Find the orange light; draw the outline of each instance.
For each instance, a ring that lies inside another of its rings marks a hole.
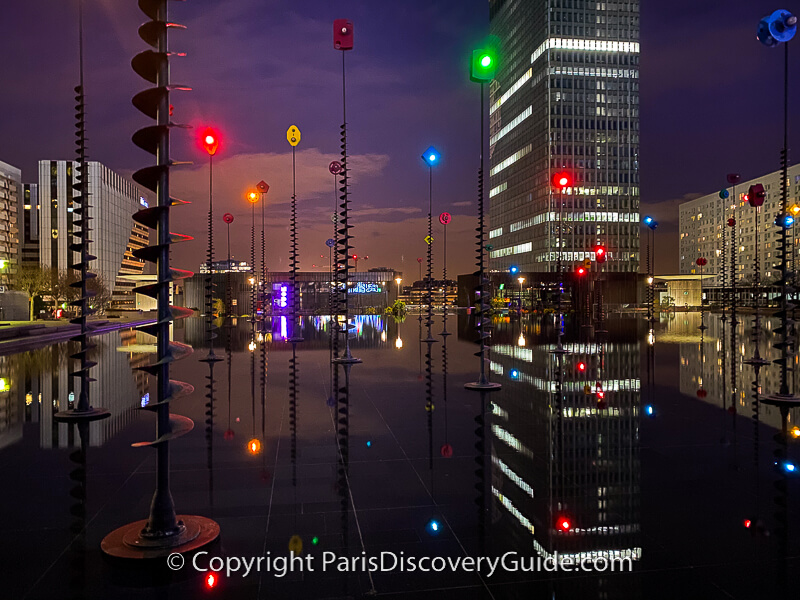
[[[258,193],[254,191],[250,191],[247,195],[247,198],[250,203],[255,203],[258,201],[258,197],[259,197]]]
[[[212,588],[216,587],[218,581],[216,575],[213,573],[209,573],[207,576],[205,581],[207,588],[211,589]]]
[[[790,431],[791,435],[795,438],[800,438],[800,427],[796,426],[794,426]]]
[[[248,443],[247,447],[249,452],[254,455],[260,453],[262,447],[261,442],[256,438],[252,438]]]

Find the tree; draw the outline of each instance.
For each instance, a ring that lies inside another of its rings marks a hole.
[[[73,300],[79,296],[79,289],[71,286],[71,284],[79,281],[79,276],[73,269],[65,269],[58,271],[55,268],[50,270],[51,285],[49,290],[56,307],[63,301],[69,301]]]
[[[102,276],[98,274],[96,277],[87,280],[87,291],[89,296],[88,303],[90,308],[98,312],[102,313],[110,306],[112,299],[112,292],[107,286]]]
[[[13,276],[13,284],[14,288],[27,293],[29,298],[29,320],[34,321],[33,308],[33,298],[49,291],[51,284],[51,271],[48,266],[38,265],[22,265]]]

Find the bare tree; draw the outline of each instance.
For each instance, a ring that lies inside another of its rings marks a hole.
[[[15,289],[26,292],[29,298],[29,317],[32,322],[34,318],[33,309],[33,302],[34,298],[50,290],[51,282],[51,269],[45,265],[22,265],[13,276],[13,285]]]
[[[112,292],[107,286],[102,276],[98,274],[96,277],[87,280],[87,290],[89,294],[89,307],[101,313],[102,313],[110,306],[112,299]]]
[[[66,269],[58,271],[51,269],[50,274],[51,280],[50,295],[57,307],[63,301],[70,301],[76,298],[79,294],[78,289],[70,285],[79,281],[77,273],[71,269]]]

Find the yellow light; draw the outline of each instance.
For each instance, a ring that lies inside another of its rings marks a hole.
[[[255,278],[252,277],[248,279],[249,282],[252,286],[255,282]]]
[[[402,278],[398,277],[395,280],[395,281],[398,287],[402,281]]]
[[[647,283],[650,285],[652,285],[654,281],[654,279],[652,276],[647,278]]]
[[[800,213],[800,206],[796,205],[793,205],[790,209],[793,214],[796,215],[799,213]]]
[[[791,435],[795,438],[800,438],[800,427],[796,426],[794,426],[791,430]]]
[[[261,442],[257,438],[253,438],[248,442],[247,447],[249,454],[255,455],[260,453],[262,447]]]
[[[523,334],[521,332],[518,341],[518,346],[523,347],[526,345],[526,340]]]
[[[398,337],[395,342],[395,346],[398,350],[402,348],[403,346],[403,344],[402,339]]]
[[[0,378],[0,392],[4,392],[9,390],[10,389],[8,381],[6,378]]]
[[[252,352],[256,349],[256,345],[254,341],[251,341],[248,346],[249,351]]]
[[[522,285],[524,283],[525,279],[524,277],[519,277],[518,280],[519,284]]]
[[[386,332],[385,330],[381,332],[381,340],[382,342],[386,342],[387,338]]]
[[[258,193],[254,191],[250,191],[247,195],[248,202],[255,203],[258,201]]]
[[[263,342],[264,341],[264,337],[262,333],[259,333],[257,337],[257,341],[259,342]]]

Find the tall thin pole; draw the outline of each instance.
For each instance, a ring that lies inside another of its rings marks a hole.
[[[429,206],[428,221],[427,252],[427,306],[426,319],[427,337],[424,341],[430,343],[436,341],[431,332],[433,313],[433,269],[432,271],[433,264],[432,249],[433,245],[432,228],[432,165],[429,164]]]
[[[780,395],[789,396],[788,377],[788,353],[789,335],[787,287],[787,235],[788,231],[787,227],[781,226],[781,247],[782,251],[781,270],[781,302],[782,330],[781,356]],[[782,192],[781,205],[781,215],[787,215],[788,203],[788,95],[789,73],[789,44],[784,42],[784,134],[782,158],[782,175],[781,188]]]

